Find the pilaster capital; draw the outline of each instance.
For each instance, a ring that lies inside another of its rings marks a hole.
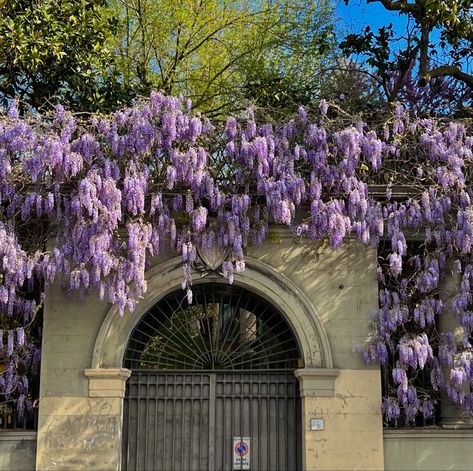
[[[335,393],[335,381],[339,374],[340,370],[336,369],[318,368],[303,368],[295,370],[295,375],[299,380],[301,397],[333,397]]]
[[[89,379],[89,397],[116,397],[123,398],[125,394],[125,384],[131,373],[130,369],[122,368],[89,368],[84,370],[84,375]]]

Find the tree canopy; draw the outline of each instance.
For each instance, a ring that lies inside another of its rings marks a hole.
[[[391,23],[374,31],[368,25],[362,33],[348,34],[340,44],[346,53],[362,54],[369,66],[374,70],[389,101],[394,102],[399,100],[417,105],[421,101],[420,109],[427,112],[432,110],[441,113],[450,113],[471,105],[473,85],[473,74],[471,68],[471,61],[473,53],[473,13],[470,0],[433,1],[429,0],[403,1],[388,0],[367,0],[367,3],[381,3],[388,11],[395,12],[407,19],[405,32],[396,32]]]
[[[23,103],[37,109],[50,108],[60,100],[73,110],[85,111],[105,109],[109,105],[116,106],[120,101],[121,86],[111,75],[104,72],[113,60],[112,50],[108,46],[108,39],[116,30],[116,20],[105,12],[106,0],[83,0],[72,2],[68,0],[43,0],[32,2],[28,0],[0,0],[0,101],[5,105],[16,97]]]
[[[192,99],[195,107],[209,115],[224,115],[230,111],[241,108],[245,99],[254,101],[258,106],[282,109],[314,98],[314,94],[320,90],[321,76],[320,67],[334,44],[333,12],[328,2],[303,0],[241,0],[236,2],[227,0],[187,0],[180,2],[169,0],[111,0],[111,8],[120,20],[119,32],[114,38],[113,45],[117,57],[115,70],[123,79],[123,84],[146,96],[153,89],[176,95],[181,94]]]

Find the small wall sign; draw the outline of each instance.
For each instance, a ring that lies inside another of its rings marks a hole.
[[[233,470],[250,470],[250,437],[233,437]]]
[[[312,418],[310,422],[310,429],[313,431],[324,430],[324,420],[322,419],[316,418]]]

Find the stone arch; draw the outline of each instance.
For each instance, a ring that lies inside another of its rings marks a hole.
[[[246,270],[235,275],[234,284],[254,292],[279,308],[292,330],[297,340],[306,368],[333,368],[332,355],[327,335],[312,303],[297,285],[285,276],[256,259],[246,258]],[[136,325],[147,311],[162,298],[180,286],[182,275],[182,260],[176,257],[155,266],[148,273],[148,290],[144,297],[138,304],[135,312],[121,317],[116,306],[112,306],[108,312],[97,336],[94,348],[91,368],[122,368],[123,359],[130,335]],[[193,284],[221,281],[221,276],[214,274],[203,277],[197,272],[193,276]]]

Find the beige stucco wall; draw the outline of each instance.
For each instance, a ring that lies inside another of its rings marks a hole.
[[[297,239],[280,231],[279,241],[248,249],[248,270],[235,276],[235,282],[260,291],[262,295],[278,302],[285,313],[294,317],[288,319],[304,347],[306,368],[339,368],[332,397],[307,396],[303,398],[304,423],[307,428],[309,418],[322,416],[327,424],[323,432],[304,431],[305,443],[304,455],[307,469],[383,469],[382,430],[380,414],[380,377],[378,369],[368,368],[353,350],[353,346],[366,340],[369,330],[369,321],[377,305],[377,294],[375,250],[353,242],[337,250]],[[120,464],[122,398],[117,395],[90,397],[90,384],[83,371],[89,368],[120,368],[122,355],[132,327],[153,303],[170,290],[180,288],[181,267],[177,259],[169,261],[160,260],[148,273],[150,289],[134,313],[119,317],[115,308],[99,302],[93,294],[82,303],[75,299],[67,299],[58,285],[51,289],[45,304],[37,461],[37,469],[99,470],[118,469]]]
[[[358,470],[362,471],[383,470],[383,449],[382,422],[380,403],[381,392],[379,379],[380,375],[378,370],[341,370],[335,382],[335,393],[333,397],[317,397],[305,398],[304,402],[305,430],[305,470],[335,471]],[[322,418],[325,423],[325,430],[310,431],[310,418]]]
[[[367,369],[359,353],[353,351],[354,345],[362,343],[366,340],[370,328],[369,322],[377,312],[378,300],[376,269],[376,249],[366,247],[355,242],[347,243],[339,249],[333,249],[322,244],[298,240],[281,231],[279,242],[271,242],[248,250],[248,255],[270,266],[300,288],[311,302],[314,312],[322,323],[330,343],[334,367],[349,369]]]
[[[473,471],[473,430],[412,429],[414,430],[386,430],[384,435],[385,471]]]

